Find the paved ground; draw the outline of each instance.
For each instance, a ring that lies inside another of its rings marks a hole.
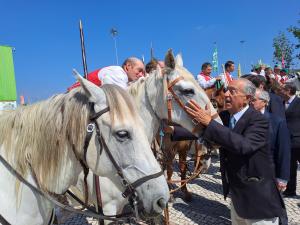
[[[183,195],[179,192],[175,194],[175,201],[169,207],[171,222],[182,225],[188,224],[219,225],[223,225],[230,224],[230,213],[229,209],[230,199],[224,200],[222,193],[218,159],[214,158],[210,167],[207,173],[196,179],[188,185],[189,190],[193,193],[193,199],[191,202],[187,203],[182,200]],[[289,220],[290,225],[300,225],[300,194],[297,197],[293,198],[285,198]],[[99,224],[94,220],[74,215],[62,224],[68,225],[87,224],[92,224],[94,225]],[[298,170],[298,195],[300,192],[300,170]]]

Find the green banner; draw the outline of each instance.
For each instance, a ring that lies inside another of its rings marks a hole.
[[[12,52],[12,48],[10,47],[4,46],[0,46],[0,101],[17,101],[16,85],[14,72],[14,68]]]

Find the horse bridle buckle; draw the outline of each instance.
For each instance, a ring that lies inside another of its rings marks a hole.
[[[173,95],[169,92],[167,95],[167,100],[172,100],[173,99]]]
[[[195,119],[197,118],[193,118],[192,121],[192,123],[196,126],[200,123]]]
[[[92,133],[93,132],[95,128],[95,124],[91,123],[87,125],[87,131],[88,133]]]

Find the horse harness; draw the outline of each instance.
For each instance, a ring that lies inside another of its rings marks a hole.
[[[82,160],[74,153],[76,157],[79,161],[83,168],[85,175],[84,179],[85,191],[85,204],[77,197],[69,191],[66,192],[76,200],[83,205],[83,207],[87,209],[87,211],[78,210],[71,207],[63,204],[55,199],[52,194],[46,193],[39,188],[34,186],[26,180],[0,155],[0,160],[17,179],[24,184],[34,192],[45,198],[53,204],[65,210],[80,214],[87,216],[97,218],[103,225],[104,220],[115,221],[126,221],[126,219],[131,218],[131,213],[128,217],[128,214],[110,215],[107,216],[103,214],[100,191],[100,186],[99,182],[95,182],[96,186],[97,203],[99,208],[98,212],[87,206],[88,199],[87,180],[86,180],[88,172],[86,157],[88,147],[93,134],[94,130],[96,130],[96,137],[100,145],[100,156],[103,149],[104,149],[116,170],[121,180],[122,185],[125,187],[125,191],[121,194],[125,198],[129,197],[129,201],[131,206],[134,210],[136,219],[139,219],[138,208],[138,196],[136,190],[139,186],[148,181],[163,175],[163,171],[158,172],[141,178],[132,183],[129,182],[125,177],[121,168],[116,161],[110,151],[100,131],[99,125],[97,119],[105,113],[109,111],[109,107],[106,108],[96,113],[94,110],[94,103],[90,103],[90,111],[91,113],[87,127],[87,133],[85,138],[84,147],[84,155]],[[0,213],[0,220],[1,224],[10,225],[10,224]],[[53,219],[51,216],[51,220]],[[74,152],[74,145],[73,150]]]
[[[92,102],[90,105],[91,115],[89,120],[90,120],[87,126],[87,133],[84,144],[84,165],[84,172],[87,169],[86,164],[86,156],[88,147],[93,134],[94,130],[96,131],[96,137],[100,146],[100,153],[101,155],[103,148],[116,170],[119,177],[120,177],[122,185],[125,187],[125,191],[121,194],[125,198],[129,197],[129,202],[135,213],[135,217],[139,219],[138,212],[138,198],[136,190],[137,187],[150,180],[158,177],[164,174],[162,170],[158,172],[141,178],[132,183],[129,182],[125,177],[122,170],[111,153],[100,131],[99,125],[97,122],[97,120],[100,116],[109,111],[109,107],[106,108],[98,112],[94,112],[94,105]],[[95,185],[96,195],[98,208],[100,213],[103,214],[99,177],[94,174],[93,176]],[[87,184],[86,179],[87,175],[86,173],[84,178],[85,194],[86,192],[85,199],[85,203],[87,204],[88,199]],[[121,215],[116,215],[117,218]]]
[[[173,86],[177,83],[182,80],[184,80],[184,76],[180,76],[171,82],[167,78],[167,91],[168,89],[167,96],[167,102],[168,118],[168,122],[171,123],[172,123],[172,101],[173,97],[174,99],[181,108],[189,115],[189,114],[186,108],[185,109],[185,105],[180,99],[173,89]],[[204,127],[194,118],[193,117],[192,121],[195,126],[195,127],[192,133],[195,133],[198,129],[199,127],[197,126]],[[213,115],[212,114],[212,119],[214,119],[219,116],[218,115],[217,113]]]

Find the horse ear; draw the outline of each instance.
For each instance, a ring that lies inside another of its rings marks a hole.
[[[101,90],[98,86],[89,81],[81,76],[74,68],[73,71],[73,72],[78,81],[83,89],[85,93],[90,100],[92,102],[97,103],[102,96],[101,95],[99,90]]]
[[[175,61],[174,56],[172,50],[173,49],[169,49],[166,55],[165,60],[165,66],[171,68],[171,69],[175,69]]]
[[[182,55],[180,52],[178,55],[177,53],[175,60],[177,65],[181,66],[182,68],[183,66],[183,62]]]

